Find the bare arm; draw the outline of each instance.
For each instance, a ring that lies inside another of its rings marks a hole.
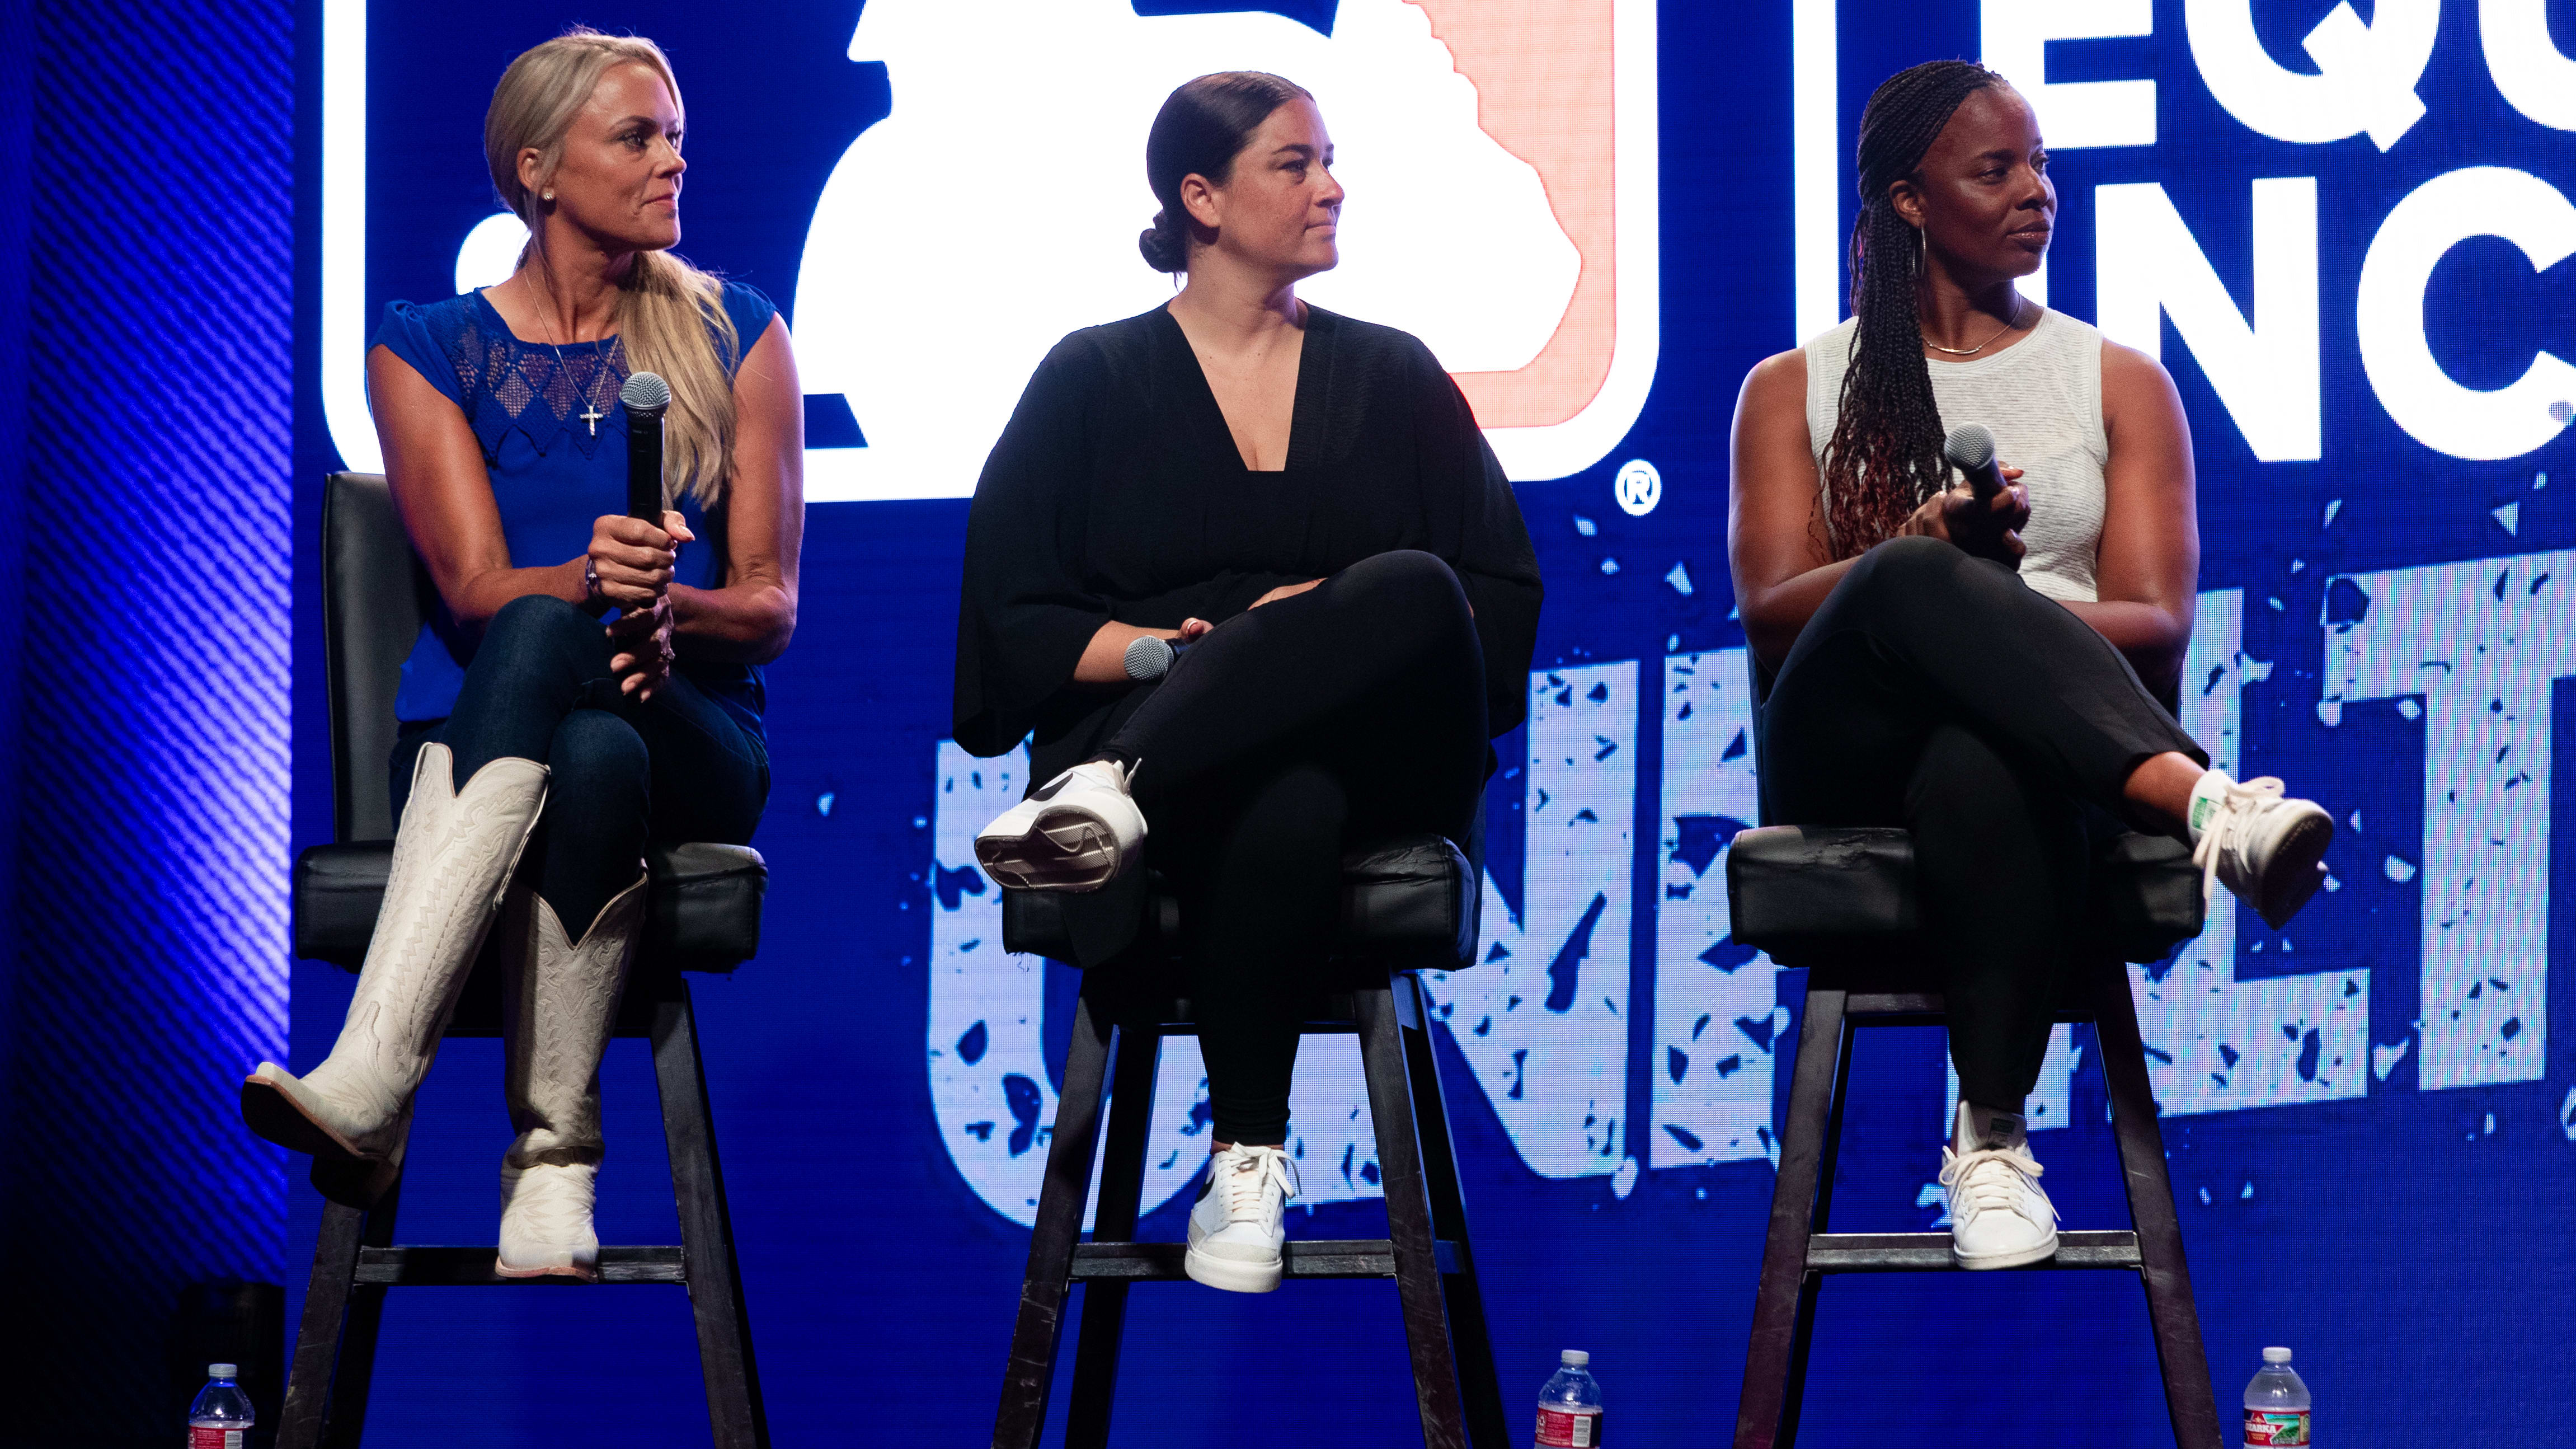
[[[722,586],[712,589],[671,585],[675,646],[683,657],[756,663],[773,661],[785,650],[797,623],[798,576],[803,520],[802,471],[803,445],[801,384],[784,319],[774,318],[743,359],[735,377],[736,430],[732,476],[728,484],[724,536],[726,551]]]
[[[2157,362],[2136,350],[2105,340],[2102,365],[2103,412],[2110,450],[2104,522],[2096,566],[2098,603],[2066,605],[2120,650],[2152,690],[2170,687],[2179,677],[2194,618],[2199,557],[2193,458],[2187,422],[2171,379]]]
[[[384,347],[375,347],[368,356],[370,402],[385,455],[389,485],[408,534],[450,613],[468,631],[477,634],[504,605],[521,596],[545,595],[578,605],[588,603],[584,558],[596,559],[604,585],[647,599],[667,584],[672,560],[664,533],[648,524],[625,519],[613,538],[595,537],[591,553],[554,564],[514,567],[478,441],[458,407],[409,365]]]
[[[1819,477],[1811,451],[1805,411],[1806,363],[1802,350],[1791,350],[1766,359],[1752,370],[1741,389],[1732,430],[1729,553],[1737,604],[1749,647],[1765,664],[1777,666],[1851,563],[1828,561]]]

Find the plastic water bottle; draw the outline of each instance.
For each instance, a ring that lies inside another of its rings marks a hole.
[[[1542,1449],[1594,1449],[1602,1443],[1602,1400],[1598,1383],[1588,1371],[1589,1352],[1571,1349],[1562,1351],[1559,1367],[1542,1389],[1535,1442]]]
[[[245,1449],[256,1416],[250,1400],[237,1383],[239,1368],[231,1363],[215,1363],[208,1366],[209,1380],[189,1408],[189,1449]]]
[[[2243,1444],[2249,1449],[2260,1449],[2264,1446],[2298,1446],[2302,1449],[2311,1444],[2311,1400],[2308,1388],[2290,1365],[2292,1353],[2287,1347],[2268,1347],[2263,1350],[2264,1368],[2253,1376],[2246,1389]]]

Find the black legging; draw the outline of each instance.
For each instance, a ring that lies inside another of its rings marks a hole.
[[[393,751],[393,804],[398,820],[405,806],[417,752],[432,740],[448,745],[457,790],[490,760],[514,756],[544,762],[550,773],[546,809],[528,855],[537,862],[536,888],[576,942],[612,896],[634,883],[647,839],[748,844],[765,805],[769,774],[764,744],[695,684],[675,672],[646,704],[621,695],[603,623],[570,604],[547,596],[525,596],[500,608],[483,635],[451,715],[434,728],[406,733]]]
[[[1816,612],[1784,661],[1763,708],[1762,774],[1766,816],[1782,823],[1827,826],[1903,825],[1914,833],[1920,908],[1944,967],[1951,1051],[1966,1100],[2009,1108],[2034,1087],[2050,1033],[2052,978],[2065,966],[2088,888],[2089,834],[2112,828],[2128,776],[2150,756],[2177,751],[2205,764],[2208,758],[2147,691],[2123,655],[2070,611],[2032,590],[2011,571],[1937,539],[1902,537],[1864,554]]]
[[[1313,988],[1309,974],[1328,946],[1338,911],[1342,843],[1409,831],[1436,831],[1464,845],[1473,822],[1487,763],[1485,681],[1471,610],[1450,566],[1428,553],[1401,551],[1371,556],[1303,594],[1236,616],[1193,648],[1115,734],[1102,754],[1138,764],[1134,792],[1149,821],[1149,856],[1182,894],[1188,980],[1208,1072],[1215,1141],[1284,1143],[1299,1027]]]

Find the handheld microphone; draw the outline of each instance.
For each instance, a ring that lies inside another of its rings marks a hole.
[[[1123,664],[1127,676],[1133,681],[1148,682],[1163,678],[1176,663],[1193,646],[1146,634],[1133,640],[1124,653]]]
[[[1990,500],[2005,487],[1995,462],[1996,444],[1990,428],[1970,421],[1952,429],[1945,440],[1944,451],[1946,461],[1961,472],[1975,498],[1982,502]]]
[[[628,448],[627,495],[629,516],[661,527],[665,498],[663,479],[663,418],[673,396],[666,382],[653,372],[638,371],[630,375],[620,390],[619,399],[626,409]]]

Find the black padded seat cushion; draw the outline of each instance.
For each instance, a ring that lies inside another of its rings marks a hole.
[[[1481,893],[1473,868],[1453,843],[1436,833],[1401,837],[1349,851],[1344,857],[1342,911],[1335,942],[1336,953],[1383,959],[1404,969],[1458,969],[1474,964]],[[1060,893],[1003,890],[1004,950],[1066,960],[1073,956]],[[1137,946],[1166,954],[1179,950],[1180,902],[1169,890],[1149,889]]]
[[[1740,831],[1726,856],[1733,940],[1761,950],[1786,966],[1809,959],[1886,951],[1903,946],[1919,927],[1912,839],[1906,829],[1773,826]],[[2096,858],[2087,925],[2088,940],[2129,962],[2154,963],[2203,930],[2205,909],[2200,871],[2191,865],[2189,848],[2167,837],[2125,833],[2112,838]]]
[[[642,950],[647,962],[685,970],[725,972],[757,954],[767,874],[764,859],[750,847],[706,843],[651,847],[646,862],[651,879],[648,922]],[[327,961],[353,971],[362,965],[385,889],[393,847],[390,840],[314,846],[299,855],[294,872],[294,943],[297,956]]]

